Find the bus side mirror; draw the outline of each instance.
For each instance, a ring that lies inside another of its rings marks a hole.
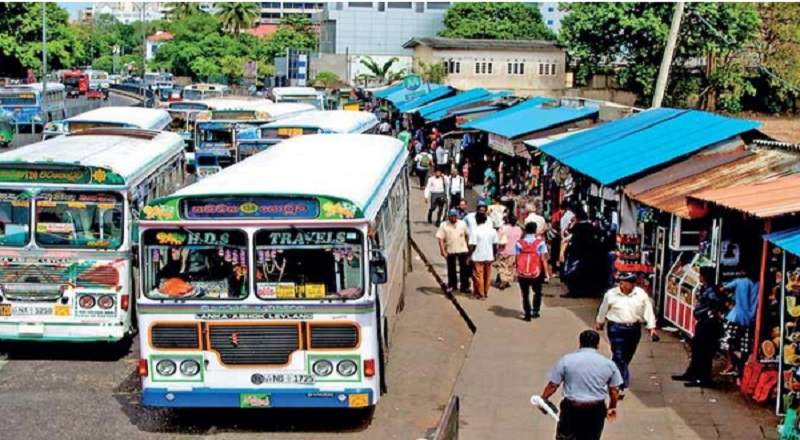
[[[381,255],[373,257],[370,261],[370,279],[371,283],[377,285],[382,284],[386,284],[388,280],[386,259]]]

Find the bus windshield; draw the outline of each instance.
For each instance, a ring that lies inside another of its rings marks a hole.
[[[255,234],[255,269],[256,294],[259,299],[267,300],[316,299],[347,299],[358,298],[363,295],[363,257],[362,234],[356,229],[263,229]]]
[[[147,230],[143,236],[144,274],[143,284],[147,297],[154,299],[245,299],[248,293],[246,280],[249,266],[247,252],[247,234],[240,230],[214,229],[194,230],[182,229]]]
[[[121,246],[123,239],[123,199],[120,194],[112,193],[57,192],[45,192],[36,196],[35,227],[36,243],[43,247],[58,247],[104,249],[115,249]]]
[[[30,201],[22,197],[23,191],[0,190],[0,245],[5,246],[23,246],[29,242]]]
[[[12,93],[6,92],[4,93],[0,93],[0,105],[7,106],[36,106],[36,97],[35,93],[29,92],[18,92]]]
[[[308,104],[313,106],[319,110],[323,110],[322,105],[321,98],[317,95],[299,95],[293,96],[290,95],[286,96],[282,96],[275,101],[285,103],[299,103]]]

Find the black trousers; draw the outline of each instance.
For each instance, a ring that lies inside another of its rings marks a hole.
[[[522,298],[522,304],[525,317],[530,318],[533,312],[534,313],[538,314],[540,311],[542,300],[543,275],[536,278],[527,278],[519,277],[518,280],[520,287]],[[531,311],[531,303],[530,292],[532,289],[534,294],[533,301],[533,307]]]
[[[696,322],[695,333],[691,341],[691,358],[689,366],[686,371],[686,375],[702,382],[710,382],[712,379],[712,366],[714,357],[717,349],[718,341],[721,335],[720,324],[712,320],[702,320]]]
[[[446,259],[448,275],[448,287],[454,289],[458,289],[460,284],[460,290],[465,292],[469,290],[470,284],[470,275],[469,267],[467,263],[467,253],[460,253],[458,254],[448,254]]]
[[[460,195],[456,194],[451,194],[450,199],[450,208],[457,208],[461,200],[461,199]]]
[[[607,413],[605,402],[589,406],[578,406],[574,403],[565,399],[560,403],[560,411],[556,439],[559,440],[600,440],[604,426]]]
[[[442,219],[445,208],[446,202],[446,197],[444,193],[435,193],[431,195],[431,199],[427,215],[427,219],[428,223],[432,223],[432,216],[434,211],[437,210],[436,219],[437,226]]]
[[[420,188],[424,188],[426,184],[426,181],[429,170],[428,168],[420,169],[422,168],[417,168],[417,174],[419,178],[420,186]]]

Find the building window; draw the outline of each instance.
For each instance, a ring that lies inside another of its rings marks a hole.
[[[445,61],[445,67],[449,75],[450,74],[460,74],[461,71],[460,66],[460,61],[456,61],[450,60],[449,61]]]
[[[281,3],[279,2],[264,2],[260,4],[262,8],[275,9],[280,9],[281,7]]]
[[[508,75],[524,75],[524,63],[519,62],[515,60],[514,62],[509,62],[508,65]]]
[[[475,73],[481,75],[491,75],[493,72],[493,62],[479,61],[481,62],[476,62]]]
[[[371,2],[348,2],[348,7],[355,8],[371,8],[373,7],[373,3]]]
[[[557,71],[555,63],[539,63],[538,66],[540,76],[555,76]]]
[[[386,3],[384,2],[378,2],[378,11],[380,12],[384,12],[386,8]]]
[[[450,6],[451,2],[428,2],[426,7],[430,10],[442,10],[446,9]]]
[[[552,7],[548,7],[548,12],[550,13],[552,13],[556,10]]]
[[[519,75],[524,75],[525,73],[525,64],[523,63],[519,63]]]
[[[278,12],[262,12],[261,14],[261,18],[266,20],[273,19],[280,19],[282,15]]]
[[[548,26],[552,26],[554,23],[554,21],[552,20],[547,20],[547,24]]]
[[[388,2],[387,7],[391,9],[412,9],[412,2]]]
[[[415,5],[415,12],[419,13],[423,13],[425,10],[425,6],[424,2],[416,2]]]
[[[551,66],[550,72],[551,76],[555,76],[556,74],[556,65],[554,62]]]

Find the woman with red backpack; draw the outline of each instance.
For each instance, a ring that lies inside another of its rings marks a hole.
[[[548,262],[548,249],[543,237],[537,236],[536,231],[537,227],[535,223],[527,223],[525,227],[525,236],[516,243],[517,264],[517,275],[522,297],[522,303],[524,314],[520,317],[526,322],[540,317],[540,311],[542,300],[542,283],[550,280],[551,274]],[[533,306],[531,308],[530,294],[531,289],[534,293]]]

